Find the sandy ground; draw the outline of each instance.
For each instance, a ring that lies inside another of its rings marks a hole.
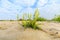
[[[35,30],[30,28],[28,28],[24,30],[24,29],[21,25],[21,21],[19,25],[17,21],[0,21],[0,40],[60,40],[60,37],[56,37],[56,35],[54,36],[55,35],[51,35],[49,34],[53,32],[54,33],[58,31],[60,31],[60,23],[48,22],[36,22],[39,24],[39,28],[40,26],[43,30],[44,31],[39,30]],[[49,31],[49,29],[51,29],[52,28],[59,29],[56,31]],[[46,32],[44,32],[45,29]]]

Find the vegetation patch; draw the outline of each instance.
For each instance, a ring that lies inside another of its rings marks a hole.
[[[41,29],[39,28],[38,28],[36,23],[39,16],[39,12],[38,9],[36,9],[34,15],[33,16],[30,14],[25,14],[23,15],[23,19],[22,24],[24,28],[30,28],[37,29]],[[24,19],[26,18],[30,19],[28,21]],[[33,17],[33,18],[32,19],[32,17]]]
[[[51,20],[55,21],[60,22],[60,15],[58,15],[56,16]]]
[[[42,17],[38,17],[37,21],[46,21],[48,20]]]

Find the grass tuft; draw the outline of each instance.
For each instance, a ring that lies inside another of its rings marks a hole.
[[[33,16],[33,20],[32,18],[32,14],[25,14],[27,15],[23,14],[23,19],[22,24],[24,28],[30,28],[35,29],[39,29],[37,26],[36,21],[37,23],[37,18],[39,17],[39,13],[38,9],[36,9],[34,15]],[[28,21],[24,19],[26,18],[25,17],[29,19]]]

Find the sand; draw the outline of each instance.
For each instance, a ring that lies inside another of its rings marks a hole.
[[[22,28],[21,21],[19,25],[17,21],[0,21],[0,40],[60,40],[60,37],[57,37],[53,35],[48,34],[52,32],[48,31],[44,32],[44,31],[45,30],[52,28],[54,28],[60,30],[59,26],[60,28],[60,23],[50,22],[37,22],[40,23],[39,25],[41,26],[38,27],[43,26],[40,28],[44,29],[43,31],[40,30],[35,30],[30,28],[24,29],[24,28],[23,26]],[[40,25],[40,24],[41,24],[42,25]]]

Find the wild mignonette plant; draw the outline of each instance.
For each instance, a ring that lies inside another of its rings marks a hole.
[[[38,16],[39,18],[39,13],[38,9],[36,9],[34,14],[32,17],[32,14],[27,14],[29,15],[25,14],[27,15],[23,14],[23,19],[22,24],[24,28],[30,28],[37,29],[41,29],[39,28],[38,28],[36,23],[37,21]],[[29,19],[28,21],[24,19],[26,18],[25,17]],[[31,18],[33,17],[33,19]],[[25,20],[25,21],[24,22],[24,20]]]

